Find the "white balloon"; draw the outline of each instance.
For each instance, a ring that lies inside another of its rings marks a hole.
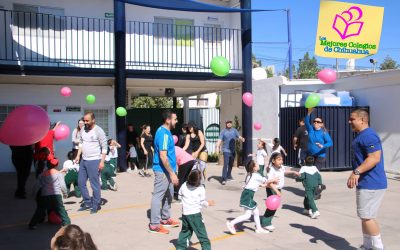
[[[252,71],[252,78],[253,80],[257,80],[266,79],[267,77],[267,73],[265,69],[260,67],[256,67],[258,68],[253,68]]]

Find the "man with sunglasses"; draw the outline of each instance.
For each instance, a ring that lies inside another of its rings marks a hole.
[[[319,171],[325,165],[326,157],[326,152],[327,148],[333,146],[332,140],[329,134],[324,127],[322,118],[318,117],[314,118],[312,126],[311,121],[311,115],[314,109],[309,107],[307,116],[305,118],[305,124],[308,134],[308,155],[315,157],[315,164]]]

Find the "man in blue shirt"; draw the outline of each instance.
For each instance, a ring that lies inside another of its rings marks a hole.
[[[167,234],[170,232],[165,227],[179,227],[179,222],[171,218],[170,211],[173,193],[173,186],[178,184],[178,179],[176,173],[176,158],[174,141],[170,130],[174,128],[177,122],[177,115],[169,110],[166,110],[162,113],[163,125],[158,128],[155,135],[154,144],[154,156],[153,169],[155,178],[154,183],[154,190],[151,203],[151,215],[150,219],[149,232],[163,234]]]
[[[227,180],[231,180],[233,179],[231,174],[234,160],[236,152],[236,139],[240,139],[244,143],[245,139],[239,135],[238,131],[234,128],[232,128],[232,120],[227,120],[226,123],[226,128],[220,132],[220,136],[217,142],[216,149],[216,153],[220,152],[221,141],[223,143],[222,150],[224,158],[224,162],[222,174],[222,185],[225,185]]]
[[[384,169],[384,162],[381,142],[379,137],[375,131],[369,127],[369,115],[367,111],[363,109],[356,109],[350,115],[349,122],[353,130],[357,135],[352,144],[352,163],[353,171],[347,182],[347,186],[351,189],[356,187],[357,211],[362,223],[363,241],[362,249],[384,249],[380,233],[379,225],[376,220],[377,214],[387,187],[387,181]]]

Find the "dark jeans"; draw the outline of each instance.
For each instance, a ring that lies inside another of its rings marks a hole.
[[[231,174],[234,160],[235,156],[235,153],[225,152],[223,154],[224,158],[224,162],[222,174],[222,181],[226,181],[228,179],[232,178],[232,176]]]
[[[174,190],[175,196],[177,196],[180,188],[182,185],[187,179],[196,161],[194,160],[193,160],[183,164],[178,167],[178,179],[179,181],[178,186],[174,186]]]
[[[325,166],[326,158],[324,157],[313,156],[315,157],[315,166],[316,166],[318,170],[320,170]]]
[[[100,174],[98,167],[101,160],[81,160],[80,165],[78,176],[78,183],[86,206],[90,206],[97,209],[100,204],[101,198],[101,189],[100,182],[99,178]],[[87,188],[86,183],[89,178],[91,187],[93,191],[93,198],[92,200]]]

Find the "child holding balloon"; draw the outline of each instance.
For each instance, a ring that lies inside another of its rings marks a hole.
[[[270,233],[261,227],[259,213],[259,209],[257,208],[257,204],[254,200],[254,195],[259,187],[267,187],[274,183],[278,183],[278,179],[276,178],[268,180],[259,173],[259,167],[254,160],[250,160],[248,164],[246,164],[246,169],[247,173],[245,181],[245,186],[240,198],[240,206],[245,209],[245,213],[231,221],[227,221],[226,225],[231,234],[236,234],[235,224],[248,220],[252,214],[256,225],[255,233]]]
[[[268,197],[275,195],[281,196],[281,190],[284,186],[284,182],[285,176],[290,174],[292,175],[299,176],[298,172],[294,171],[287,167],[283,166],[283,158],[282,154],[278,153],[272,153],[269,164],[267,168],[267,175],[268,179],[278,178],[279,180],[277,184],[272,184],[266,189],[267,195],[267,208],[263,216],[260,218],[262,227],[267,230],[271,232],[275,230],[275,228],[272,224],[272,220],[276,212],[276,209],[268,208]]]

